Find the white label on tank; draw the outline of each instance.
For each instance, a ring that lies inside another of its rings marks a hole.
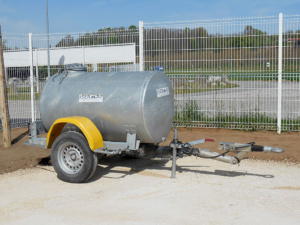
[[[169,88],[167,87],[162,88],[156,89],[157,96],[158,98],[169,95]]]
[[[97,94],[79,94],[79,102],[103,102],[103,95]]]

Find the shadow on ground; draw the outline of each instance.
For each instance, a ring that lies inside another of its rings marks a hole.
[[[142,175],[151,176],[156,177],[167,178],[171,176],[171,167],[166,165],[168,161],[164,160],[156,160],[141,158],[133,158],[117,156],[111,158],[107,158],[99,160],[99,164],[97,170],[92,178],[89,182],[95,181],[103,177],[115,179],[119,179],[124,178],[128,176],[140,173]],[[218,170],[212,171],[200,170],[205,167],[208,168],[210,167],[205,165],[186,166],[182,165],[177,167],[177,172],[180,173],[186,172],[190,173],[220,176],[230,177],[247,176],[256,176],[266,178],[272,178],[275,176],[268,174],[261,174],[249,173],[246,171],[238,171]],[[166,173],[159,173],[156,171],[170,171],[170,176],[163,175]],[[111,173],[118,174],[120,176],[112,176]]]
[[[106,157],[99,159],[98,166],[96,171],[93,177],[86,182],[94,182],[98,180],[103,177],[113,179],[121,179],[131,175],[138,174],[146,176],[150,176],[162,178],[168,178],[171,176],[171,167],[166,165],[168,161],[166,160],[156,160],[145,158],[136,158],[120,156],[113,157]],[[249,176],[254,176],[266,178],[274,178],[274,176],[269,174],[262,174],[250,173],[246,171],[239,171],[219,170],[209,171],[199,169],[201,168],[208,168],[211,166],[201,165],[194,165],[196,166],[185,165],[177,166],[177,173],[191,173],[209,175],[228,177]],[[46,167],[52,167],[51,162],[50,156],[44,158],[40,161],[39,165]],[[164,175],[167,173],[160,173],[156,171],[169,171],[170,175]]]

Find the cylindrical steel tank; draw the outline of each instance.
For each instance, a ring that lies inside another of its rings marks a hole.
[[[80,71],[80,70],[68,70],[53,76],[47,81],[42,91],[40,98],[40,108],[41,120],[48,131],[56,119],[64,117],[77,116],[87,117],[94,123],[101,133],[105,141],[126,141],[126,136],[128,131],[135,132],[142,143],[152,143],[156,144],[162,142],[169,133],[172,125],[174,113],[174,102],[173,91],[169,80],[165,74],[159,71],[143,72],[113,72],[105,73]]]

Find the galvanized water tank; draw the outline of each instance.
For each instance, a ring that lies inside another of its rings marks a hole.
[[[41,119],[46,129],[49,130],[54,121],[59,118],[73,116],[81,116],[89,118],[97,127],[101,133],[105,141],[126,141],[126,132],[130,131],[135,132],[142,143],[152,143],[156,144],[162,142],[169,133],[172,125],[174,113],[174,101],[172,88],[168,78],[164,73],[158,71],[144,72],[139,72],[89,73],[84,69],[77,68],[73,69],[71,69],[55,75],[48,79],[42,91],[40,98],[40,107]]]

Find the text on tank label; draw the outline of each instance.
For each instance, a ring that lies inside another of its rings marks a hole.
[[[167,87],[162,88],[156,89],[157,96],[158,98],[169,95],[169,88]]]
[[[79,94],[79,102],[103,102],[103,95],[97,94]]]

